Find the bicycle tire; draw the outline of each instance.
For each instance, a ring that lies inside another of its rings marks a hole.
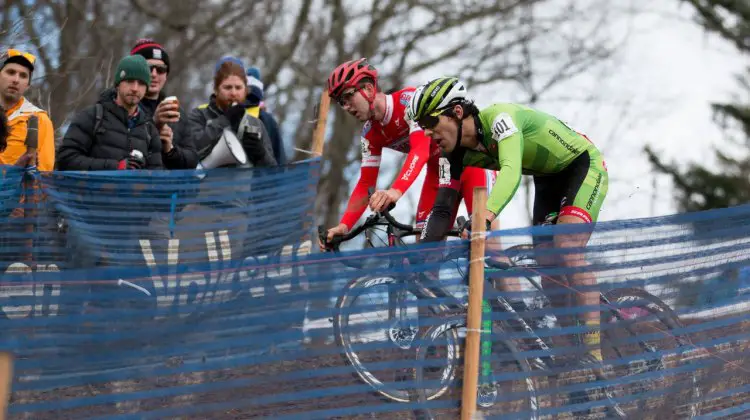
[[[666,330],[661,330],[657,327],[649,326],[654,331],[663,332],[666,340],[673,341],[676,347],[687,346],[690,340],[685,336],[668,332],[684,327],[676,313],[663,301],[645,290],[636,288],[622,288],[612,290],[602,294],[608,301],[615,305],[621,305],[630,301],[639,303],[635,306],[630,307],[628,313],[633,313],[634,309],[655,316],[658,321],[665,326]],[[670,400],[662,409],[660,415],[677,416],[681,418],[691,418],[699,416],[701,391],[697,372],[691,370],[685,373],[687,383],[685,387],[687,400],[684,405],[678,405],[679,399],[677,394],[671,392],[667,394]],[[604,353],[613,352],[616,359],[627,357],[627,349],[616,344],[618,340],[614,329],[605,329],[603,334],[602,349]],[[658,358],[657,363],[647,367],[646,372],[652,372],[676,362],[669,360],[669,354]],[[614,314],[619,309],[611,308],[602,312],[602,325],[609,323],[614,318],[623,317],[622,312],[618,315]],[[641,413],[645,410],[655,411],[653,407],[644,407],[647,402],[647,398],[637,398],[635,411]],[[648,347],[651,352],[662,350],[658,343],[646,343],[638,339],[637,345],[642,348]],[[614,371],[626,369],[628,373],[638,369],[630,362],[625,366],[618,367]],[[686,412],[677,413],[673,409],[671,413],[665,413],[666,407],[686,407]],[[682,356],[679,351],[674,356],[678,365],[682,363]],[[636,334],[631,328],[625,328],[631,338]],[[644,386],[645,381],[641,380],[633,385],[639,387]],[[618,404],[618,408],[625,411],[625,405]],[[605,346],[607,342],[615,342],[610,346]],[[615,372],[618,378],[625,376]]]
[[[375,286],[401,283],[395,279],[387,276],[381,277],[366,276],[350,280],[337,299],[333,321],[334,335],[337,345],[344,349],[341,355],[346,363],[355,369],[354,375],[367,384],[378,394],[388,400],[399,402],[407,402],[412,400],[413,396],[408,389],[400,389],[390,386],[388,382],[379,379],[362,361],[361,355],[353,348],[348,330],[350,325],[350,308],[353,301],[370,287]],[[403,360],[413,360],[413,356],[405,354]],[[407,352],[413,353],[413,345]],[[404,376],[413,377],[412,373]]]
[[[429,328],[421,333],[416,351],[417,355],[417,367],[415,371],[416,394],[419,398],[419,414],[421,418],[432,419],[445,417],[452,418],[459,414],[455,411],[461,405],[455,404],[446,408],[430,408],[436,404],[428,402],[447,394],[456,394],[454,399],[457,403],[461,401],[461,390],[456,386],[459,382],[457,377],[460,371],[459,365],[461,344],[458,338],[458,329],[466,326],[466,316],[457,316],[452,314],[442,322]],[[493,326],[493,361],[506,360],[505,364],[515,365],[524,377],[521,381],[525,396],[510,400],[507,405],[494,405],[483,409],[487,415],[506,415],[515,413],[531,420],[538,419],[539,404],[536,391],[536,385],[531,375],[532,368],[527,359],[519,357],[519,351],[515,343],[511,340],[501,339],[503,332],[501,323],[495,322]],[[418,367],[426,364],[424,360],[432,343],[442,335],[447,333],[451,334],[447,341],[453,348],[448,352],[449,362],[441,369],[439,387],[428,392],[420,384],[425,383],[424,370]],[[506,400],[509,395],[519,395],[518,391],[511,390],[510,392],[500,391],[496,393]],[[518,406],[518,400],[522,401],[522,406]],[[508,385],[509,380],[501,383]],[[493,367],[493,375],[497,374]],[[445,412],[451,410],[455,412]]]

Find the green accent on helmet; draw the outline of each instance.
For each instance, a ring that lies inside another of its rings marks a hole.
[[[458,78],[454,77],[441,77],[428,82],[417,89],[409,107],[409,113],[413,120],[418,120],[427,115],[433,115],[441,113],[450,106],[456,103],[467,100],[467,93],[465,88]]]
[[[445,78],[436,79],[428,83],[422,93],[418,109],[418,115],[421,117],[431,113],[436,110],[446,95],[459,79],[445,76]]]

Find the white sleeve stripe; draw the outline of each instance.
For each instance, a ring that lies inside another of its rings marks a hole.
[[[362,161],[362,167],[379,167],[381,162],[381,156],[369,156],[371,157],[364,158]]]

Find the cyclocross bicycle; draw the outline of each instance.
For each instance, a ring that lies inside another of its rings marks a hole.
[[[467,302],[421,273],[397,274],[397,268],[409,263],[405,253],[392,252],[387,259],[387,275],[368,275],[351,280],[338,297],[333,321],[335,337],[345,359],[354,368],[358,377],[386,399],[402,402],[418,400],[427,403],[456,388],[466,325]],[[635,288],[620,288],[600,294],[602,334],[602,349],[606,360],[612,361],[612,373],[618,380],[618,386],[599,387],[606,401],[602,404],[610,416],[638,418],[654,401],[639,394],[653,391],[660,399],[676,395],[657,391],[676,387],[682,390],[680,397],[685,400],[683,418],[697,416],[700,391],[695,374],[682,369],[682,356],[689,344],[688,338],[674,331],[683,325],[668,305],[644,290]],[[483,299],[481,362],[477,402],[479,406],[498,414],[514,413],[530,419],[538,418],[541,396],[535,378],[556,377],[561,371],[570,372],[570,367],[561,369],[560,359],[556,356],[548,334],[537,334],[550,326],[549,315],[532,318],[518,313],[502,295]],[[526,280],[537,292],[538,309],[534,313],[549,313],[550,301],[535,276],[544,268],[535,264],[532,245],[519,245],[503,251],[510,259],[510,264],[496,264],[486,258],[485,279],[489,291],[494,289],[494,278],[510,269]],[[325,245],[336,251],[340,243],[354,238],[369,229],[385,225],[389,248],[403,244],[402,238],[421,233],[419,229],[398,222],[387,212],[372,214],[361,226]],[[467,257],[466,246],[450,246],[444,261],[454,261],[461,272],[459,259]],[[362,267],[362,258],[343,258],[341,262],[354,267]],[[370,293],[377,299],[356,310],[355,304]],[[374,322],[369,318],[379,314],[386,319]],[[357,333],[365,336],[364,343],[356,343]],[[674,378],[682,375],[686,381],[675,384]],[[570,395],[581,394],[576,387],[572,385]],[[448,235],[459,236],[461,231],[455,228]],[[325,232],[321,229],[321,241],[326,243]],[[418,385],[413,387],[400,383],[408,381]],[[373,345],[374,338],[380,338],[382,343]],[[428,408],[424,417],[433,417]],[[409,357],[416,357],[416,363],[410,363]],[[508,338],[513,333],[523,338]],[[547,223],[554,224],[557,219],[551,218]],[[467,281],[467,273],[460,274]],[[530,357],[529,353],[543,355]]]

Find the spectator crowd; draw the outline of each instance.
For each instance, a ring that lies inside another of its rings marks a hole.
[[[119,62],[113,75],[113,84],[101,92],[97,101],[76,113],[72,118],[58,147],[55,146],[54,128],[47,112],[24,97],[30,87],[37,59],[33,54],[12,48],[0,52],[0,164],[36,168],[40,171],[75,171],[165,169],[195,169],[230,130],[245,150],[248,164],[255,166],[272,166],[286,164],[286,159],[277,121],[264,106],[264,89],[259,68],[246,65],[235,56],[222,57],[215,65],[213,77],[213,91],[207,102],[185,113],[177,97],[168,95],[165,89],[172,69],[169,55],[162,45],[151,39],[140,39]]]

